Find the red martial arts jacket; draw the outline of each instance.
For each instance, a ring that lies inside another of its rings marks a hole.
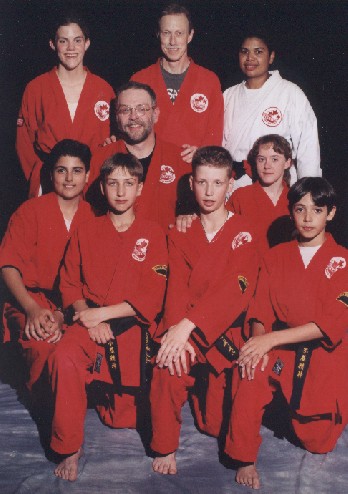
[[[246,310],[255,288],[259,264],[259,260],[253,236],[245,220],[238,215],[233,215],[209,243],[199,219],[195,220],[185,234],[174,229],[169,233],[169,279],[162,332],[186,317],[193,322],[197,328],[191,333],[190,341],[197,349],[198,355],[205,356],[218,373],[231,364],[228,353],[230,339],[239,348],[242,322],[241,317]],[[221,335],[228,338],[215,345]]]
[[[147,84],[155,91],[157,98],[157,104],[160,110],[159,120],[156,124],[156,132],[161,139],[174,143],[181,147],[184,143],[200,147],[210,145],[222,145],[224,104],[219,80],[215,73],[197,64],[191,59],[189,67],[174,103],[170,99],[161,71],[160,58],[156,63],[134,74],[131,80]]]
[[[62,87],[58,78],[56,68],[37,77],[27,85],[24,93],[17,123],[17,133],[16,148],[20,163],[26,178],[30,183],[30,196],[36,196],[40,185],[40,172],[44,159],[57,142],[67,138],[76,140],[88,145],[93,153],[104,141],[110,134],[109,112],[110,102],[115,96],[112,88],[106,81],[88,71],[75,114],[74,120],[72,121]]]

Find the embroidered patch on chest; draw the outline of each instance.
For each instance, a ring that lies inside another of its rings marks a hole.
[[[147,251],[147,249],[149,242],[147,239],[142,238],[137,240],[133,250],[132,257],[134,259],[140,262],[144,261],[146,257]]]
[[[159,181],[162,183],[167,184],[171,183],[175,181],[176,177],[174,170],[171,166],[167,165],[161,165],[161,173]]]
[[[200,93],[196,93],[191,96],[191,98],[190,102],[192,110],[199,113],[205,112],[208,107],[208,103],[209,105],[208,99],[205,95]]]
[[[266,125],[270,127],[274,127],[278,126],[281,122],[283,117],[281,111],[276,107],[269,107],[269,108],[265,110],[262,114],[262,122]]]
[[[237,234],[232,241],[232,249],[234,250],[243,245],[247,243],[252,241],[252,237],[250,233],[248,232],[241,232]]]
[[[102,121],[106,121],[109,117],[109,115],[110,105],[105,101],[99,101],[95,104],[94,109],[95,115],[96,115],[98,119]]]
[[[337,298],[337,300],[341,302],[346,306],[348,307],[348,292],[344,292],[340,294]]]
[[[20,118],[17,118],[17,127],[22,127],[24,124],[24,119],[22,117],[18,117]]]
[[[346,260],[342,257],[333,257],[325,269],[325,274],[328,279],[329,279],[335,274],[338,269],[344,269],[346,266]]]

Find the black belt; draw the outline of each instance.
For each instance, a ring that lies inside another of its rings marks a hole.
[[[304,385],[310,362],[313,350],[318,347],[318,343],[310,341],[311,342],[300,343],[295,345],[294,349],[296,352],[295,363],[293,377],[293,386],[290,401],[290,408],[295,411],[299,409]],[[284,322],[278,320],[273,323],[272,328],[273,331],[281,331],[290,327]]]
[[[135,394],[146,386],[150,382],[152,374],[152,368],[151,359],[158,351],[159,345],[153,341],[148,331],[149,325],[141,322],[134,315],[129,317],[117,318],[106,321],[110,324],[111,330],[115,338],[105,344],[105,355],[111,376],[115,386],[116,391],[121,397],[123,393]],[[121,372],[118,351],[117,336],[122,334],[133,326],[140,326],[141,334],[140,372],[140,386],[122,386]],[[97,308],[101,306],[87,298],[86,302],[89,308]],[[94,367],[95,371],[100,367],[101,361],[98,353]]]
[[[115,385],[116,393],[122,396],[123,392],[132,394],[145,387],[150,381],[152,373],[152,368],[151,359],[155,352],[155,345],[149,333],[147,324],[141,323],[136,317],[132,316],[128,317],[113,319],[108,321],[115,339],[108,341],[105,346],[105,354],[111,376]],[[139,326],[141,331],[140,373],[140,386],[123,386],[122,383],[118,351],[117,337],[134,326]]]
[[[214,342],[213,346],[230,362],[237,360],[239,356],[239,351],[235,344],[226,336],[225,332]],[[201,343],[195,336],[195,333],[204,341],[208,343],[203,332],[197,326],[191,334],[191,337],[201,352],[205,355],[209,351],[210,347],[208,348]],[[226,331],[230,329],[243,327],[246,313],[244,311],[236,318],[234,322],[230,325]]]
[[[311,342],[307,342],[299,345],[296,351],[295,365],[294,369],[293,378],[293,389],[290,401],[290,406],[292,410],[298,410],[300,407],[300,403],[302,395],[303,389],[311,358],[313,350],[315,345]]]

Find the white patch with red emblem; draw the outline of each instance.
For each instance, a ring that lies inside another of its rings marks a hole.
[[[190,99],[191,107],[195,112],[201,113],[204,112],[208,107],[208,103],[209,105],[208,99],[204,94],[196,93],[191,96],[191,101]]]
[[[241,232],[236,235],[232,241],[232,249],[234,250],[243,245],[247,243],[252,241],[252,237],[250,233],[248,232]]]
[[[95,104],[94,109],[95,114],[98,118],[98,119],[102,121],[106,121],[109,117],[110,105],[105,101],[99,101]]]
[[[147,249],[149,242],[147,239],[142,238],[137,240],[133,250],[132,257],[134,259],[140,262],[144,261],[146,257]]]
[[[338,269],[344,269],[346,266],[346,260],[342,257],[333,257],[325,269],[325,274],[328,279],[329,279],[335,274]]]
[[[22,117],[18,117],[20,118],[17,118],[17,127],[22,127],[24,124],[24,119]]]
[[[174,170],[171,166],[167,165],[161,165],[161,173],[159,181],[162,183],[167,184],[171,183],[175,181],[176,177]]]
[[[270,127],[274,127],[278,126],[281,122],[283,117],[281,111],[276,107],[271,107],[267,109],[262,113],[262,120],[264,124]]]

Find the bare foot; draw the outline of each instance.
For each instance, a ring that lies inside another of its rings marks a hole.
[[[254,464],[243,467],[240,467],[237,471],[235,479],[237,483],[250,487],[257,490],[260,489],[260,481],[258,473]]]
[[[156,457],[153,461],[152,468],[153,466],[153,471],[159,473],[166,475],[167,474],[173,475],[177,473],[176,461],[175,452],[174,453],[170,453],[169,455],[162,457]]]
[[[78,475],[78,464],[79,460],[84,453],[81,447],[77,452],[70,456],[64,459],[57,467],[54,471],[55,475],[65,480],[68,480],[72,482],[76,480]]]

